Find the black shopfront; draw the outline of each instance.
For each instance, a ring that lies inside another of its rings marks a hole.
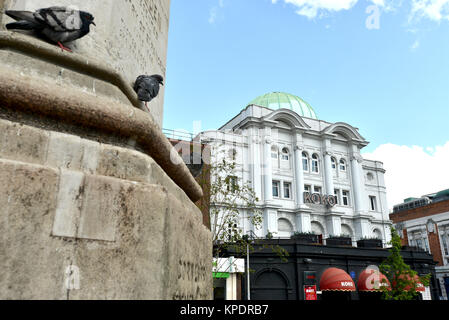
[[[320,292],[320,280],[324,272],[332,267],[343,270],[351,277],[356,286],[355,291],[349,292],[323,292],[317,296],[319,301],[326,298],[349,300],[379,299],[379,295],[375,293],[360,292],[357,287],[358,280],[364,270],[371,266],[379,266],[389,255],[388,249],[346,247],[303,244],[293,239],[271,239],[254,246],[255,250],[249,256],[250,270],[250,300],[306,300],[305,286],[315,283],[319,294]],[[430,289],[432,300],[438,300],[438,291],[436,283],[435,270],[436,263],[429,253],[409,248],[405,248],[402,253],[405,262],[420,275],[431,274]],[[263,248],[263,244],[271,246],[280,246],[288,252],[287,262],[283,261],[276,252],[269,248]],[[245,273],[242,277],[242,299],[246,300],[248,296],[247,278]],[[232,251],[227,253],[232,255]]]

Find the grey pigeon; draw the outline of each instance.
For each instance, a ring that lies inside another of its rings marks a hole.
[[[153,99],[157,97],[160,89],[160,85],[163,85],[164,80],[162,76],[158,75],[154,75],[150,76],[146,75],[140,75],[136,80],[134,85],[134,89],[137,94],[140,101],[144,101],[146,108],[150,111],[147,104],[149,102]]]
[[[95,25],[94,18],[90,13],[73,9],[66,7],[55,6],[41,9],[34,12],[26,11],[18,11],[6,10],[5,14],[17,21],[6,25],[6,29],[32,30],[43,35],[53,42],[58,44],[62,50],[71,51],[70,49],[65,47],[62,43],[66,42],[70,42],[83,37],[89,33],[91,24]]]

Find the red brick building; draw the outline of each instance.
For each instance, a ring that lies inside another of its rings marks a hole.
[[[394,211],[390,216],[401,236],[403,245],[413,247],[417,250],[424,250],[432,254],[434,259],[438,264],[436,268],[437,284],[440,295],[443,299],[447,300],[449,296],[449,189],[437,193],[426,195],[420,198],[413,198],[405,199],[403,203],[395,206]]]

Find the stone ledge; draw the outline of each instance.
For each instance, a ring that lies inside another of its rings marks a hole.
[[[72,70],[109,83],[113,84],[119,88],[129,100],[133,106],[140,109],[142,104],[137,98],[131,84],[126,81],[122,75],[98,61],[93,60],[76,53],[72,53],[68,54],[61,51],[58,47],[42,41],[33,37],[25,35],[20,33],[7,31],[0,31],[0,50],[8,49],[22,52],[32,57],[50,62],[61,67]]]
[[[103,97],[99,97],[87,94],[78,88],[71,87],[64,85],[56,85],[51,82],[25,75],[18,74],[8,68],[0,67],[0,107],[35,114],[57,120],[62,123],[72,124],[82,127],[135,140],[143,147],[145,152],[155,160],[167,174],[190,198],[194,202],[200,199],[203,195],[202,189],[194,179],[179,155],[175,152],[171,144],[154,122],[151,116],[142,111]]]

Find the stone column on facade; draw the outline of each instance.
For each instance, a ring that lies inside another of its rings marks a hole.
[[[353,189],[354,209],[354,213],[355,217],[354,224],[355,229],[356,237],[361,238],[368,236],[370,236],[370,223],[369,219],[367,215],[367,202],[364,181],[362,165],[363,159],[360,154],[357,145],[352,145],[351,166],[351,173]]]
[[[323,142],[324,152],[324,168],[325,186],[325,190],[327,194],[327,195],[332,196],[334,195],[334,191],[333,174],[332,169],[331,154],[332,146],[330,138],[326,137]]]
[[[295,173],[296,201],[297,207],[300,208],[304,205],[304,194],[305,190],[304,187],[305,183],[304,179],[304,175],[302,159],[302,151],[304,150],[302,146],[298,145],[296,145],[294,149],[294,153]]]
[[[251,130],[251,134],[249,138],[251,154],[251,162],[250,167],[251,165],[252,178],[251,176],[253,190],[260,201],[262,200],[262,183],[261,178],[262,180],[261,168],[260,145],[260,138],[258,135],[258,131],[255,127]]]
[[[326,221],[327,231],[328,235],[337,236],[341,235],[341,219],[340,215],[332,214],[328,214],[326,217]]]
[[[311,218],[310,214],[311,210],[304,203],[304,191],[305,193],[304,184],[305,184],[304,177],[304,173],[302,159],[302,153],[304,149],[302,145],[302,135],[298,134],[296,136],[296,144],[294,148],[295,176],[296,202],[297,206],[296,219],[296,228],[298,232],[311,232]]]
[[[264,171],[263,169],[264,183],[264,199],[263,197],[264,202],[269,202],[273,200],[272,189],[272,171],[271,148],[272,143],[271,132],[271,128],[265,128],[263,145],[264,151],[264,156],[263,163]]]
[[[329,151],[325,151],[324,154],[324,168],[325,182],[327,195],[332,196],[334,195],[334,190],[333,175],[332,171],[331,154]]]

